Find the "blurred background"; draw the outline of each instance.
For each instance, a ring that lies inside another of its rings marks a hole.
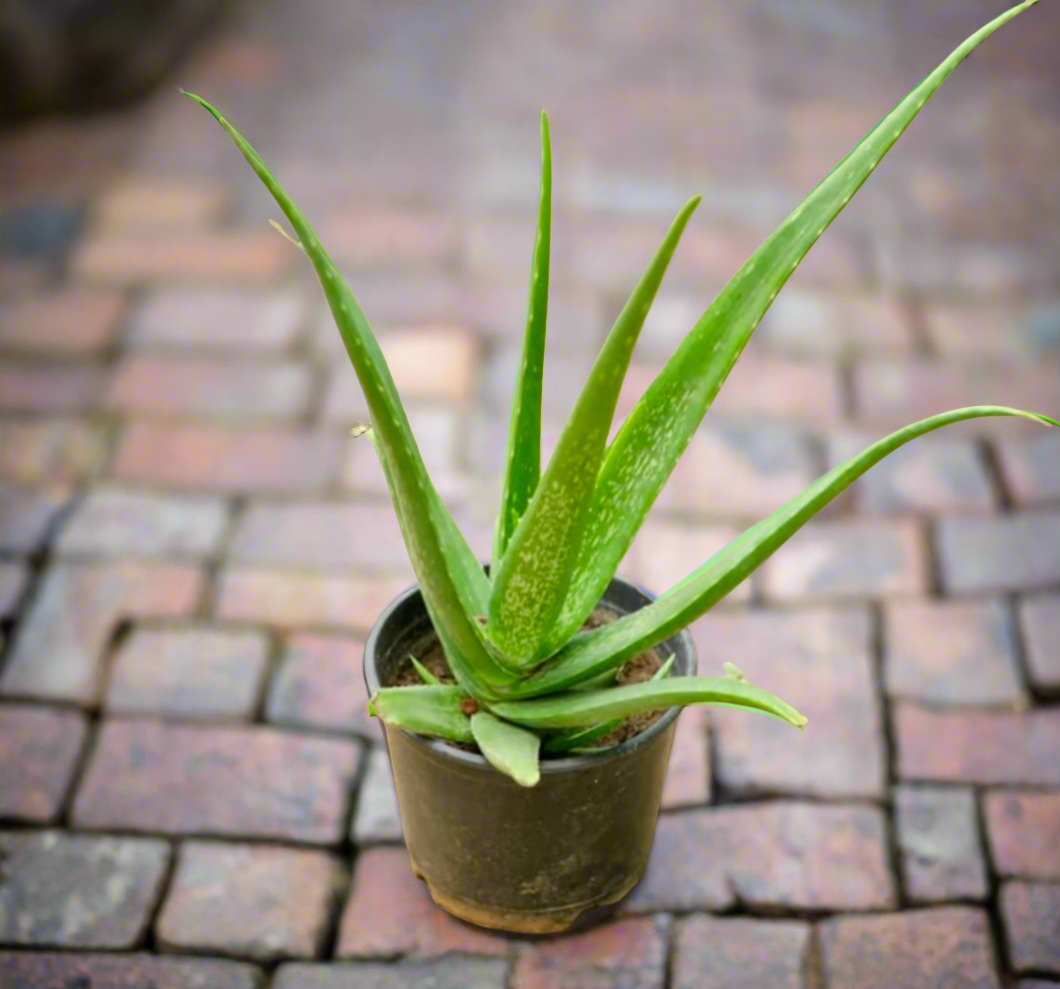
[[[232,119],[285,184],[347,276],[379,335],[433,477],[470,538],[484,556],[488,549],[524,311],[538,192],[538,111],[549,111],[555,163],[545,442],[553,443],[605,333],[681,203],[704,194],[638,345],[623,414],[726,280],[860,137],[967,35],[1004,9],[995,0],[9,0],[0,8],[0,822],[17,827],[23,910],[61,916],[72,889],[90,896],[78,831],[161,836],[158,862],[179,856],[176,876],[134,860],[142,894],[127,910],[129,935],[15,926],[0,909],[0,945],[83,949],[152,947],[274,964],[278,958],[434,956],[442,944],[489,955],[486,942],[463,942],[409,890],[401,922],[372,889],[402,882],[401,836],[377,733],[363,713],[358,643],[410,572],[371,447],[348,434],[366,415],[353,373],[302,255],[266,223],[280,212],[205,111],[176,91],[204,95]],[[918,946],[905,912],[923,904],[940,936],[970,946],[961,984],[997,986],[995,971],[1060,976],[1060,435],[1014,420],[981,420],[919,442],[870,474],[696,627],[704,671],[732,660],[810,715],[811,730],[795,741],[772,725],[684,714],[661,829],[662,854],[624,936],[646,953],[642,986],[664,985],[670,911],[786,912],[798,934],[774,943],[778,959],[810,951],[805,915],[836,915],[824,923],[825,964],[837,988],[867,945],[889,951],[893,983],[945,985],[951,963]],[[1060,416],[1060,6],[1049,0],[1002,29],[962,64],[812,252],[782,292],[667,488],[623,569],[659,592],[865,442],[905,422],[964,404],[1002,403]],[[738,829],[790,828],[770,814],[797,814],[799,839],[765,844],[735,882],[739,900],[686,881],[687,834],[728,827],[728,804],[745,804]],[[579,984],[577,952],[558,961],[521,947],[513,986]],[[54,851],[34,846],[36,826],[60,825],[63,868],[27,892]],[[707,959],[687,952],[675,985],[705,985]],[[595,941],[585,948],[599,971],[626,971]],[[314,865],[286,863],[287,844],[308,845]],[[246,907],[203,915],[206,887],[218,902]],[[261,905],[298,894],[303,912]],[[847,911],[882,912],[869,929]]]

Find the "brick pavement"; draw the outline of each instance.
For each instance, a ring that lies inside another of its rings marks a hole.
[[[435,909],[409,871],[377,727],[364,715],[359,646],[376,613],[409,577],[372,452],[346,432],[364,414],[355,383],[300,256],[264,224],[276,211],[211,120],[168,89],[145,108],[81,123],[44,123],[0,141],[0,986],[117,989],[341,989],[433,985],[442,989],[1004,987],[1043,989],[1060,979],[1060,438],[1011,420],[974,423],[931,438],[875,470],[694,629],[705,669],[730,659],[812,715],[804,737],[728,711],[683,714],[649,873],[614,924],[566,939],[520,942],[463,927]],[[247,7],[181,71],[179,82],[219,103],[258,145],[317,224],[375,324],[437,483],[478,551],[487,550],[532,235],[538,106],[551,111],[556,168],[553,279],[543,435],[552,443],[595,349],[678,204],[697,190],[705,196],[647,326],[622,402],[626,409],[721,284],[760,239],[899,96],[999,5],[983,3],[661,3],[483,5],[269,1]],[[660,590],[733,534],[890,425],[956,405],[991,401],[1060,415],[1060,113],[1055,47],[1060,11],[1045,3],[991,40],[947,84],[782,293],[665,492],[625,569]]]

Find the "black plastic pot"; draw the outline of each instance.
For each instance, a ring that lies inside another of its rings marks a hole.
[[[436,904],[457,917],[480,926],[522,933],[542,934],[568,930],[580,917],[596,919],[633,889],[645,868],[655,828],[678,709],[672,708],[640,735],[598,754],[542,761],[540,784],[524,789],[491,767],[482,757],[436,740],[384,727],[408,851],[414,872],[425,881]],[[388,606],[370,633],[365,648],[364,673],[370,695],[380,688],[431,628],[419,589],[411,588]],[[657,647],[663,658],[676,655],[671,676],[694,674],[697,662],[691,636],[684,630]],[[603,601],[617,612],[628,613],[646,605],[652,598],[630,583],[616,577]]]

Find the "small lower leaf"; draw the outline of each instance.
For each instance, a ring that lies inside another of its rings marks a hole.
[[[457,685],[428,685],[382,688],[369,700],[375,712],[387,725],[415,733],[434,736],[457,742],[470,743],[474,741],[470,720],[461,708],[467,697],[466,693]]]
[[[441,685],[441,681],[413,656],[410,653],[409,659],[416,672],[420,677],[424,684],[434,686]]]
[[[513,779],[518,784],[525,787],[535,786],[540,778],[539,753],[541,739],[535,733],[502,720],[485,711],[479,711],[470,718],[471,732],[483,755],[497,770]]]

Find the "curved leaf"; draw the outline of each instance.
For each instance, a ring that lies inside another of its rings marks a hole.
[[[461,707],[467,700],[466,694],[455,684],[381,688],[369,701],[374,713],[390,726],[414,733],[434,736],[468,744],[474,741],[469,717]]]
[[[519,786],[534,787],[540,779],[539,752],[541,739],[535,733],[499,719],[484,710],[473,714],[470,720],[472,734],[482,754],[494,768],[513,779]]]
[[[806,198],[763,243],[715,299],[629,414],[602,462],[567,599],[548,641],[549,653],[563,645],[577,630],[600,598],[643,521],[706,412],[769,306],[811,247],[859,189],[939,86],[977,45],[1007,21],[1039,0],[1028,0],[1000,16],[970,37],[888,114]]]

